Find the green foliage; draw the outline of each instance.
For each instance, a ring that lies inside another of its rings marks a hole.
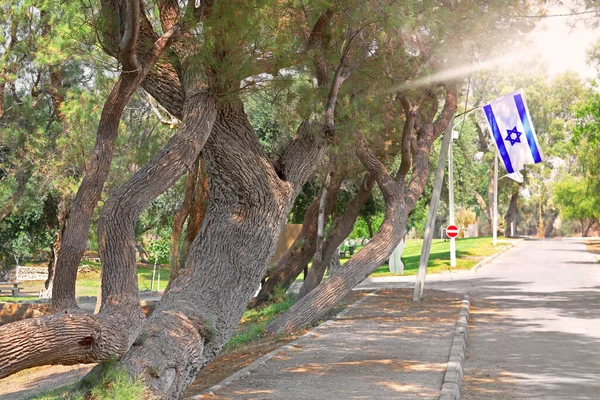
[[[150,256],[152,260],[158,260],[158,263],[163,264],[169,264],[170,244],[170,239],[166,237],[164,238],[150,240],[149,252],[149,256]]]
[[[553,201],[559,208],[561,216],[566,219],[583,220],[596,220],[600,219],[600,196],[597,191],[593,189],[585,179],[580,177],[567,177],[555,184]]]

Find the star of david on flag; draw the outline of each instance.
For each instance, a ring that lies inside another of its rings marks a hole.
[[[491,131],[493,141],[508,173],[512,174],[521,170],[525,164],[535,164],[543,161],[540,149],[525,100],[523,89],[504,96],[482,107]]]

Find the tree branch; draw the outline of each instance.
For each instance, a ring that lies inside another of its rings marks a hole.
[[[177,22],[179,18],[179,6],[177,0],[158,0],[157,5],[159,12],[160,20],[163,33],[171,29]]]
[[[140,0],[120,0],[119,13],[119,20],[124,22],[124,26],[119,27],[121,32],[122,32],[119,45],[121,60],[124,69],[123,72],[133,72],[139,70],[139,64],[135,50],[136,48],[140,25]],[[123,2],[127,2],[123,11]],[[125,13],[125,18],[123,18],[123,13]]]

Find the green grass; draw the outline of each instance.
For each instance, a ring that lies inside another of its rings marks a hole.
[[[456,240],[456,253],[457,263],[456,267],[450,267],[450,240],[434,239],[432,243],[427,271],[428,274],[434,273],[441,273],[456,270],[462,270],[469,269],[476,265],[479,261],[499,251],[515,239],[508,239],[504,238],[498,241],[498,246],[493,246],[491,237],[480,237],[476,238],[465,238]],[[404,275],[416,275],[420,257],[423,239],[413,239],[408,241],[402,256],[402,260],[404,264]],[[387,264],[384,264],[376,269],[369,277],[399,276],[391,273]],[[351,257],[345,257],[340,259],[340,263],[343,265],[351,259]],[[303,273],[296,280],[303,281]]]
[[[132,379],[126,372],[119,370],[114,366],[114,362],[108,362],[103,365],[105,369],[100,378],[94,376],[91,378],[86,377],[78,383],[61,387],[29,398],[29,400],[56,400],[60,399],[71,400],[127,400],[150,399],[141,381]]]
[[[495,253],[514,239],[506,239],[498,240],[498,246],[493,246],[491,237],[456,239],[457,253],[457,264],[455,268],[450,267],[450,256],[449,241],[438,239],[433,240],[427,272],[428,274],[446,272],[452,270],[462,270],[471,268],[482,259]],[[98,263],[87,261],[81,263],[89,265],[97,271],[79,274],[76,285],[76,296],[97,296],[100,285],[100,267]],[[404,275],[415,275],[417,271],[422,243],[422,238],[408,241],[402,257],[405,266]],[[138,282],[140,291],[150,290],[152,278],[153,266],[137,266]],[[36,294],[43,288],[44,281],[30,281],[23,283],[22,292]],[[0,302],[14,302],[22,300],[29,301],[37,299],[37,296],[25,296],[16,297],[8,296],[0,296]],[[384,264],[375,270],[370,276],[375,277],[394,276],[389,270],[388,265]],[[168,282],[169,272],[167,266],[161,266],[160,273],[160,290],[164,290]],[[341,265],[345,264],[350,258],[341,258]],[[158,283],[156,278],[154,290],[158,289]],[[302,273],[296,280],[303,280]]]
[[[447,272],[453,270],[462,270],[469,269],[476,265],[480,260],[497,252],[515,239],[506,239],[498,240],[498,246],[493,246],[492,237],[480,237],[478,238],[465,238],[456,240],[456,267],[450,267],[450,242],[445,240],[439,239],[433,240],[427,270],[427,274]],[[423,239],[417,239],[408,241],[402,257],[404,265],[404,275],[414,275],[417,273]],[[394,276],[395,274],[390,273],[387,265],[383,265],[375,270],[370,276],[373,277],[390,276]]]
[[[97,296],[101,283],[98,263],[88,262],[84,262],[96,270],[92,272],[78,274],[76,285],[76,296]],[[0,296],[0,302],[14,302],[22,300],[30,301],[38,299],[37,295],[44,286],[44,281],[27,281],[22,283],[22,292],[32,294],[32,296],[21,296],[17,297],[9,296]],[[151,286],[153,266],[138,266],[137,270],[138,278],[139,291],[150,290]],[[169,275],[168,267],[161,265],[160,274],[160,290],[164,290],[168,283]],[[158,290],[158,269],[155,279],[154,290]]]
[[[293,298],[286,295],[281,297],[280,301],[258,308],[246,311],[240,322],[240,325],[234,335],[224,347],[225,352],[233,350],[258,339],[264,335],[264,327],[279,314],[288,310],[293,304]]]

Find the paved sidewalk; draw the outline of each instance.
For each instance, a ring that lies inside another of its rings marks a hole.
[[[292,400],[329,399],[438,399],[448,359],[462,296],[441,291],[426,291],[426,300],[421,303],[412,303],[412,290],[399,290],[382,290],[368,297],[361,303],[299,343],[282,351],[248,375],[210,393],[194,398],[211,399],[288,399]]]

